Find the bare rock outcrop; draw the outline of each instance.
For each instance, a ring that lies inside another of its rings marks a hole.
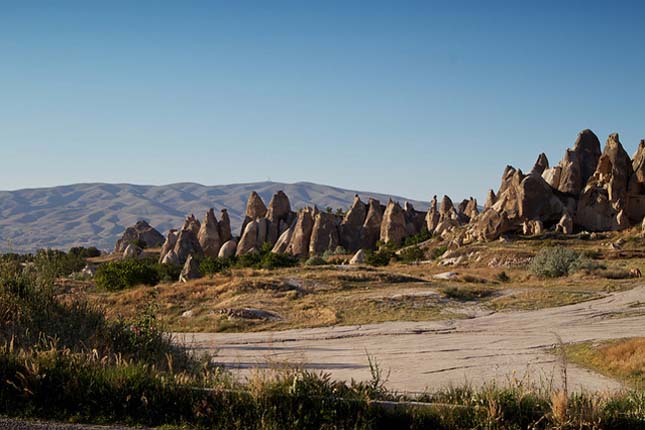
[[[378,200],[370,198],[369,200],[367,213],[361,232],[361,248],[371,249],[375,248],[376,244],[380,237],[381,225],[383,218],[383,213],[384,209]]]
[[[236,254],[238,256],[246,254],[253,251],[259,251],[258,244],[258,234],[260,230],[260,220],[250,220],[246,225],[243,232],[237,245]]]
[[[317,211],[314,216],[314,222],[311,234],[309,248],[309,255],[320,255],[326,251],[335,249],[340,244],[338,230],[338,217],[332,213]]]
[[[628,227],[629,223],[625,214],[628,198],[627,189],[629,180],[633,174],[632,162],[620,143],[618,133],[610,134],[595,171],[581,194],[576,213],[575,222],[583,228],[590,231],[596,231],[619,230]]]
[[[242,225],[241,231],[241,235],[242,235],[248,223],[254,220],[265,217],[267,209],[261,197],[253,190],[248,197],[245,213],[245,218]]]
[[[201,225],[198,235],[199,242],[204,254],[209,257],[216,258],[218,255],[221,244],[221,241],[219,233],[219,225],[214,213],[214,209],[212,207],[207,213]]]
[[[539,175],[541,176],[545,170],[549,168],[549,164],[548,159],[544,153],[540,153],[530,173],[531,174]]]
[[[232,239],[231,224],[230,217],[229,217],[227,209],[221,209],[220,214],[220,219],[218,223],[218,230],[220,239],[222,243],[227,242]]]
[[[199,267],[199,261],[192,254],[187,257],[179,278],[180,282],[187,282],[187,281],[200,278],[202,276]]]
[[[555,184],[555,177],[552,182],[547,181],[555,188],[562,193],[577,196],[582,191],[589,179],[595,172],[601,153],[600,146],[600,142],[597,137],[592,131],[587,129],[580,132],[573,148],[567,150],[563,159],[559,164],[560,170],[558,174],[557,187]],[[553,177],[557,176],[554,172]]]
[[[179,259],[177,255],[173,249],[171,249],[162,257],[160,263],[163,264],[177,266],[180,264]]]
[[[197,236],[192,229],[188,228],[179,231],[175,245],[173,249],[179,261],[179,264],[184,264],[189,255],[202,256],[203,252]]]
[[[168,234],[162,246],[160,254],[159,262],[163,262],[164,257],[171,251],[173,250],[176,244],[178,236],[178,233],[176,229],[171,229]]]
[[[496,203],[497,199],[495,192],[491,189],[490,189],[487,194],[487,198],[483,209],[487,209],[491,207]]]
[[[161,246],[164,242],[164,236],[152,227],[144,220],[140,220],[133,226],[128,227],[115,245],[115,253],[122,253],[127,247],[129,245],[133,243],[143,244],[147,247],[151,248]]]
[[[429,232],[434,232],[440,220],[440,216],[438,208],[437,197],[436,194],[431,200],[425,220],[426,222],[426,227]]]
[[[286,195],[283,191],[279,191],[272,197],[268,207],[265,218],[269,221],[266,240],[272,244],[276,242],[279,236],[293,220],[293,215],[288,197]]]
[[[368,210],[368,206],[363,202],[361,200],[358,195],[355,195],[352,205],[344,217],[340,225],[339,232],[339,236],[340,244],[347,250],[353,252],[360,248],[361,244],[361,234]]]
[[[195,216],[194,214],[189,214],[191,215],[187,216],[181,229],[179,230],[191,230],[194,234],[196,237],[199,233],[201,226],[201,225],[199,221]]]
[[[314,223],[314,214],[315,210],[311,208],[304,208],[299,211],[297,217],[296,221],[292,227],[293,229],[290,240],[285,252],[298,257],[306,257],[309,255],[310,241]]]
[[[143,251],[143,249],[132,243],[127,246],[123,252],[122,257],[125,259],[134,259],[139,258]]]
[[[391,243],[396,245],[400,245],[406,236],[406,228],[405,213],[399,204],[390,200],[386,207],[381,225],[380,234],[381,241],[385,243]]]
[[[227,259],[232,257],[236,254],[237,244],[235,240],[227,240],[221,247],[218,254],[218,257],[223,259]]]
[[[350,260],[349,263],[351,265],[360,265],[365,263],[365,257],[366,253],[363,249],[359,249]]]

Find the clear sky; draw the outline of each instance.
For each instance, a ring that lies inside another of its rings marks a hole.
[[[545,152],[554,165],[582,128],[592,128],[604,143],[608,134],[616,130],[630,155],[645,132],[645,2],[595,2],[389,1],[200,2],[190,1],[0,1],[0,190],[96,181],[159,184],[189,181],[212,185],[267,180],[291,182],[309,181],[355,189],[385,192],[425,200],[436,194],[483,197],[488,188],[497,188],[505,164],[529,170],[539,152]]]

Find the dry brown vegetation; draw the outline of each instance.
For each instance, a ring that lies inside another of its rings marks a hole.
[[[636,388],[641,389],[645,388],[645,338],[625,339],[598,344],[584,343],[568,345],[566,349],[568,358],[573,362],[593,369],[599,372],[623,381]]]
[[[88,283],[65,289],[64,296],[86,295],[91,301],[103,305],[110,316],[134,317],[149,303],[156,303],[160,317],[170,331],[256,331],[336,325],[364,324],[398,320],[416,321],[467,317],[479,312],[520,309],[524,310],[565,305],[595,299],[609,292],[631,288],[637,284],[629,275],[629,269],[645,267],[645,257],[640,250],[645,241],[635,230],[621,233],[596,235],[582,234],[570,237],[517,238],[509,241],[469,245],[450,252],[453,257],[463,255],[466,260],[455,266],[442,266],[439,260],[430,260],[416,264],[396,263],[377,268],[334,265],[310,266],[272,270],[232,269],[220,274],[187,283],[160,284],[154,287],[142,286],[117,292],[100,291]],[[562,246],[576,250],[593,263],[587,268],[567,277],[544,280],[532,274],[527,267],[528,262],[542,247]],[[434,238],[421,245],[428,255],[443,245],[440,239]],[[447,271],[454,271],[459,275],[454,280],[438,280],[432,276]],[[610,245],[619,242],[620,250]]]

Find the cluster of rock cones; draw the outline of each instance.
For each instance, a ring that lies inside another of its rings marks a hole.
[[[364,249],[374,249],[378,242],[400,245],[406,238],[425,231],[441,236],[455,246],[475,241],[493,240],[507,234],[539,235],[550,229],[569,235],[575,230],[602,231],[623,229],[642,222],[645,215],[645,140],[641,141],[633,160],[629,157],[620,143],[618,134],[611,134],[602,153],[599,140],[591,130],[583,130],[578,136],[573,149],[568,149],[559,165],[550,167],[546,156],[541,153],[529,174],[510,166],[505,167],[499,191],[490,190],[482,212],[474,198],[467,199],[455,206],[449,197],[444,196],[440,204],[434,196],[427,212],[416,211],[408,202],[403,206],[390,200],[385,206],[373,198],[364,203],[357,194],[350,209],[345,214],[322,211],[310,206],[293,212],[288,197],[281,191],[275,194],[267,206],[255,191],[250,194],[240,235],[236,239],[231,232],[230,222],[226,209],[222,209],[219,222],[211,208],[201,223],[191,214],[180,229],[170,231],[162,246],[160,263],[185,265],[190,256],[230,257],[258,251],[269,243],[274,253],[287,253],[304,258],[341,247],[351,253]],[[122,252],[125,244],[137,238],[132,226],[117,244],[117,251]],[[148,240],[159,237],[149,232],[150,226],[137,224],[140,230],[146,233]]]

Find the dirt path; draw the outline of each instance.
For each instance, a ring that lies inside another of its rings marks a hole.
[[[468,381],[476,385],[493,380],[504,383],[514,375],[519,378],[528,373],[534,382],[554,380],[554,384],[559,384],[560,368],[557,357],[547,351],[557,343],[556,334],[565,342],[596,341],[635,336],[645,336],[645,287],[638,287],[633,290],[611,294],[604,298],[568,306],[531,311],[502,312],[478,316],[471,319],[428,322],[392,322],[360,326],[342,326],[273,332],[228,334],[200,333],[182,335],[184,341],[197,351],[218,352],[214,360],[246,375],[253,368],[269,367],[276,363],[300,363],[309,369],[329,372],[338,379],[370,379],[366,352],[375,357],[381,367],[390,371],[388,387],[396,390],[414,392]],[[568,365],[569,387],[597,391],[614,390],[622,388],[617,382],[579,367]]]

